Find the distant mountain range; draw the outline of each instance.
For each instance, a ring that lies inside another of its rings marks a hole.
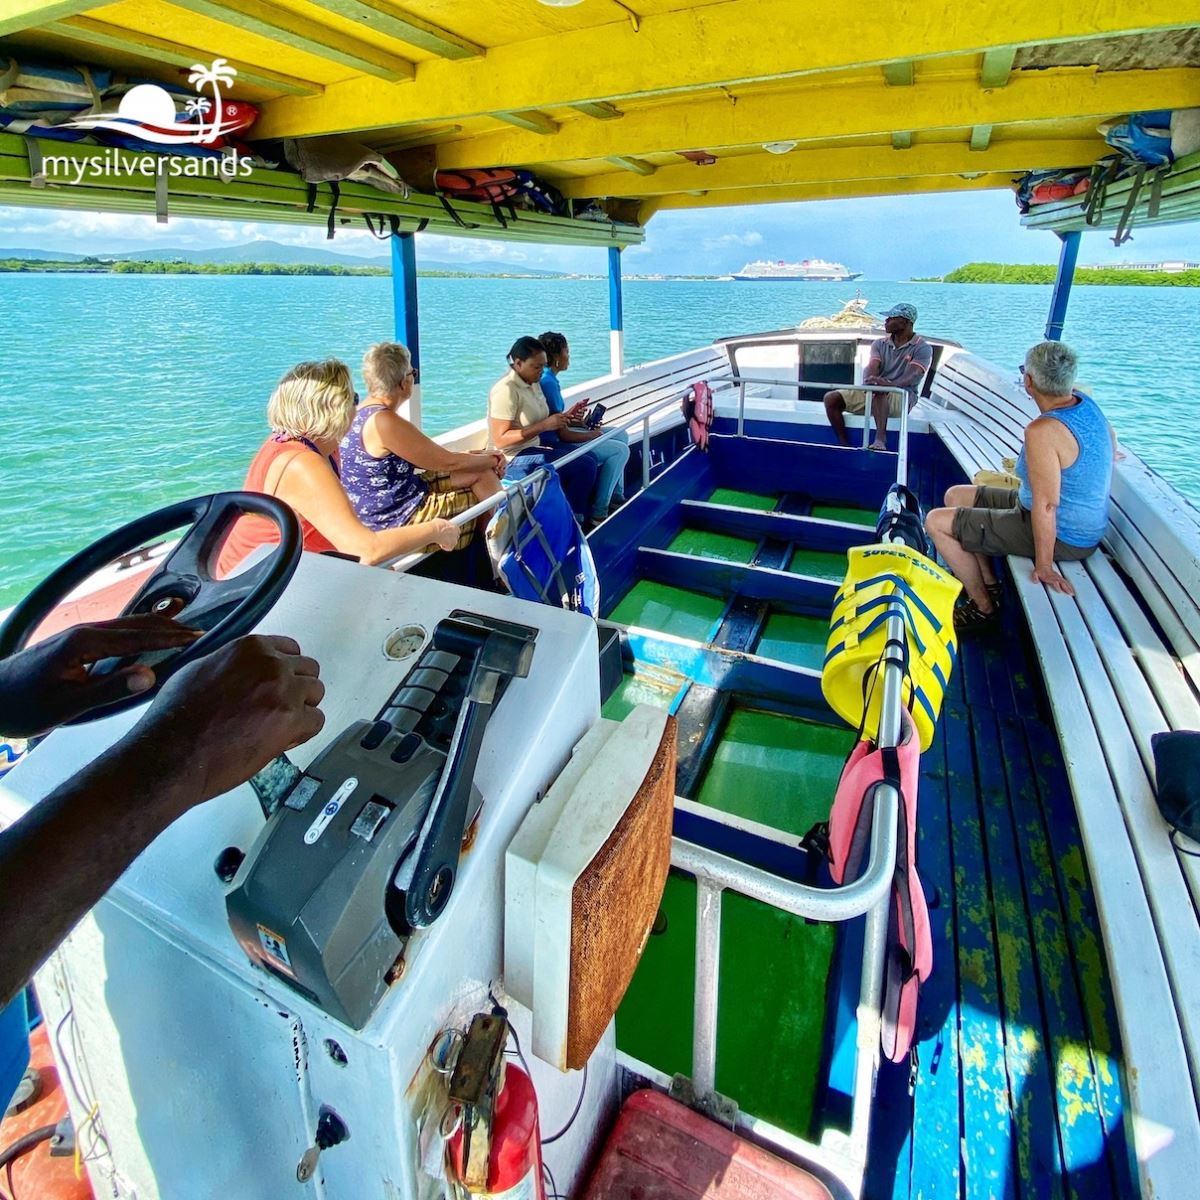
[[[132,252],[108,253],[99,250],[88,255],[55,250],[16,248],[0,248],[0,257],[43,261],[78,262],[86,257],[112,260],[151,261],[181,261],[191,263],[229,263],[252,262],[283,264],[335,265],[350,267],[388,266],[390,260],[384,252],[371,256],[343,254],[324,249],[284,244],[263,240],[232,247],[205,249],[165,248]],[[418,258],[418,270],[482,275],[503,274],[524,274],[542,276],[556,276],[562,273],[494,260],[459,262],[437,262]]]

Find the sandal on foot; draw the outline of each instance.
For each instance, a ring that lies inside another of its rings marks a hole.
[[[996,620],[998,613],[995,608],[989,612],[982,611],[973,599],[969,598],[954,608],[953,621],[955,630],[960,633],[989,627]]]
[[[994,609],[1000,606],[1003,595],[1003,584],[999,582],[985,585],[987,593],[993,604]]]

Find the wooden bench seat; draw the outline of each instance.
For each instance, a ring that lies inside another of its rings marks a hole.
[[[1085,561],[1060,567],[1077,592],[1071,599],[1031,582],[1032,561],[1014,556],[1007,563],[1028,621],[1063,750],[1098,908],[1122,1034],[1130,1141],[1137,1156],[1143,1194],[1160,1198],[1195,1195],[1200,1134],[1200,860],[1176,849],[1155,801],[1151,737],[1162,729],[1200,729],[1200,562],[1200,519],[1134,456],[1128,456],[1115,471],[1110,530],[1101,549]],[[938,398],[952,414],[937,425],[939,435],[968,477],[1016,451],[1024,424],[1035,415],[1014,396],[1016,386],[970,355],[953,355],[941,367]]]

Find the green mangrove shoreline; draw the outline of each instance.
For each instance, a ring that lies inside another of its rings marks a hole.
[[[89,258],[68,262],[62,261],[0,258],[0,273],[135,274],[150,275],[315,276],[391,276],[391,269],[383,266],[350,267],[339,264],[285,264],[250,262],[226,263],[196,263],[167,261],[105,260]],[[544,278],[514,273],[474,275],[470,272],[430,271],[417,270],[420,277],[475,278]]]
[[[914,282],[956,283],[1053,284],[1057,268],[1048,264],[1012,264],[981,262],[966,264],[943,276],[913,279]],[[1183,271],[1174,273],[1122,269],[1118,267],[1106,268],[1077,268],[1074,278],[1074,285],[1186,287],[1200,287],[1200,270]]]

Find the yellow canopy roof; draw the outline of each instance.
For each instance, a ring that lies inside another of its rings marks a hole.
[[[615,219],[639,226],[662,209],[1005,187],[1024,170],[1089,164],[1105,150],[1097,124],[1130,111],[1200,105],[1200,7],[1192,0],[1097,0],[1075,5],[1013,0],[1003,4],[914,0],[899,6],[821,4],[807,0],[587,0],[565,7],[534,0],[132,0],[100,5],[84,0],[0,0],[0,57],[57,57],[185,83],[190,65],[222,57],[239,71],[232,95],[262,106],[255,139],[350,133],[386,153],[416,188],[429,190],[434,168],[526,166],[574,199],[597,197]],[[701,165],[682,156],[697,150],[714,160]],[[4,186],[0,202],[19,202],[15,189]]]

